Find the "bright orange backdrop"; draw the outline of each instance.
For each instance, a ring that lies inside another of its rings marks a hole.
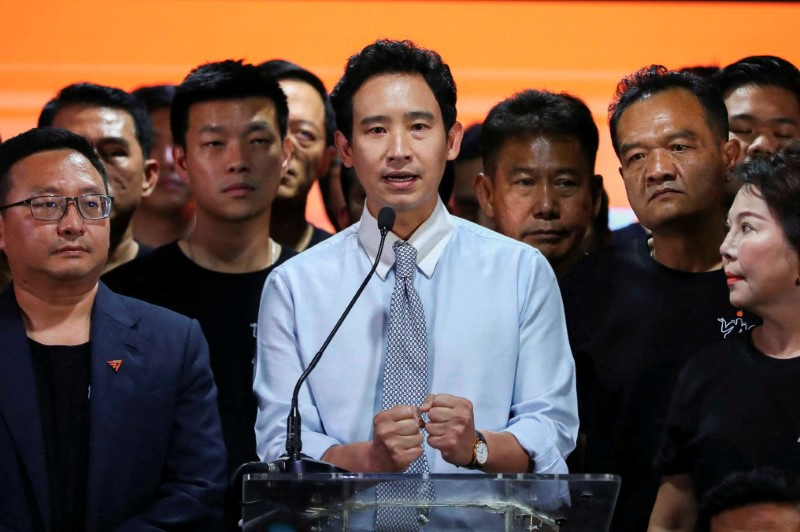
[[[378,37],[409,38],[441,53],[452,69],[459,88],[459,118],[466,124],[480,120],[494,103],[526,87],[570,92],[584,99],[594,113],[602,134],[597,170],[604,174],[613,206],[628,206],[605,125],[605,109],[620,77],[644,65],[657,62],[673,68],[699,64],[726,64],[749,54],[775,54],[800,65],[797,31],[800,26],[800,6],[791,3],[657,2],[324,1],[190,0],[76,0],[60,2],[37,0],[0,0],[0,135],[6,138],[34,126],[40,107],[64,85],[83,79],[129,89],[145,84],[180,81],[189,69],[203,62],[228,58],[242,58],[256,63],[271,58],[288,58],[318,73],[330,88],[339,77],[347,57]]]

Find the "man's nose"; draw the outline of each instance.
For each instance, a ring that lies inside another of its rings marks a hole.
[[[533,213],[535,218],[549,220],[558,218],[560,214],[559,207],[558,195],[552,184],[546,183],[541,186],[535,196],[534,209]]]
[[[226,147],[226,167],[229,172],[237,173],[248,170],[245,151],[242,147],[241,143],[236,141],[228,143]]]
[[[408,136],[405,131],[397,131],[391,134],[388,156],[389,160],[407,160],[411,158],[410,148],[410,144]]]
[[[764,132],[759,134],[747,148],[747,158],[766,157],[776,152],[780,146],[781,142],[775,136],[768,132]]]
[[[646,169],[646,178],[648,182],[659,182],[674,179],[676,171],[674,163],[671,154],[662,150],[653,150],[647,158]]]

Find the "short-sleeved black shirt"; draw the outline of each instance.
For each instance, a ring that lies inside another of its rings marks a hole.
[[[722,343],[700,353],[687,364],[677,382],[661,446],[656,461],[656,467],[665,475],[690,473],[698,499],[730,473],[764,467],[800,471],[800,358],[778,359],[765,355],[753,346],[749,334],[732,342]]]

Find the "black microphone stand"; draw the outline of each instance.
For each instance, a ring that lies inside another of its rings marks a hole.
[[[301,424],[301,418],[298,405],[298,397],[302,385],[318,363],[327,347],[372,277],[379,263],[387,234],[392,229],[396,216],[394,210],[388,207],[383,207],[379,212],[377,220],[381,237],[376,258],[368,274],[365,278],[352,299],[319,350],[309,364],[296,383],[291,400],[290,412],[287,419],[287,426],[286,453],[272,463],[281,473],[342,473],[347,471],[332,464],[313,459],[302,453]]]

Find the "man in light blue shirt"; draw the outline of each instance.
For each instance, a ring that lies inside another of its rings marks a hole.
[[[261,304],[254,389],[260,405],[256,424],[258,454],[265,461],[282,455],[285,444],[285,422],[295,381],[313,358],[376,258],[380,236],[375,217],[383,206],[393,207],[398,217],[386,243],[377,271],[300,393],[299,406],[303,424],[303,452],[313,457],[359,472],[402,472],[425,452],[431,473],[456,472],[460,466],[492,472],[566,473],[565,458],[574,447],[578,425],[573,362],[568,342],[559,290],[552,270],[538,250],[449,215],[437,195],[446,162],[457,156],[463,129],[455,119],[456,89],[448,68],[437,54],[408,42],[378,41],[349,59],[345,73],[331,96],[337,115],[336,143],[344,164],[354,168],[367,194],[366,205],[360,222],[274,270],[266,282]],[[421,405],[398,405],[381,411],[390,303],[395,282],[393,243],[406,240],[417,252],[414,286],[424,309],[428,354],[428,396]]]

